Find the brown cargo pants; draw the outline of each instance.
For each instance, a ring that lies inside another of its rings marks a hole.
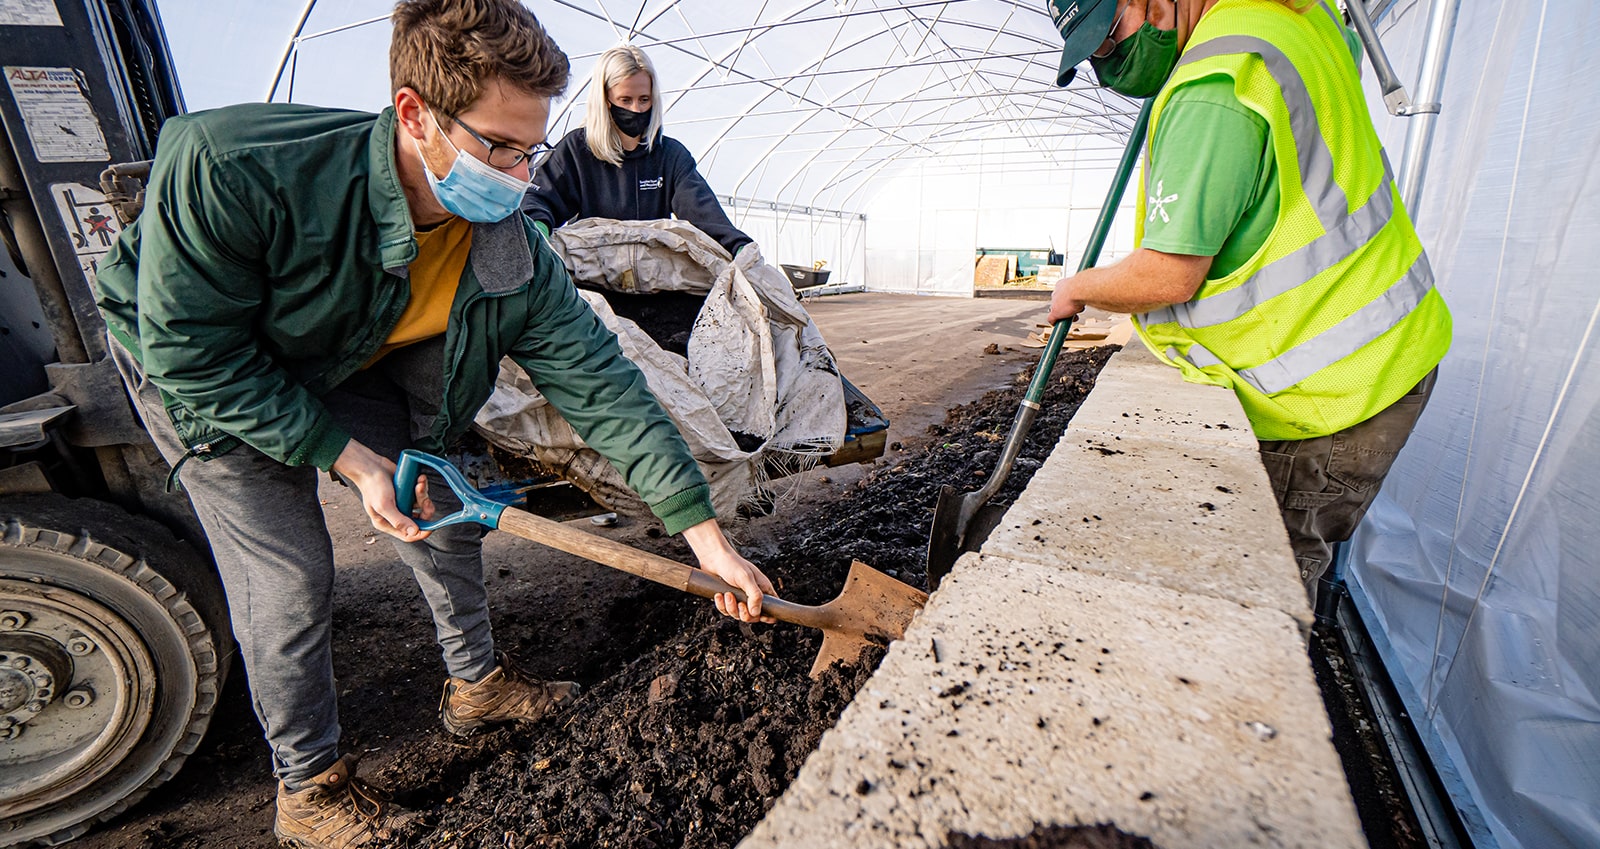
[[[1262,460],[1279,504],[1292,547],[1313,611],[1317,605],[1318,586],[1332,559],[1332,545],[1349,539],[1375,498],[1383,480],[1425,406],[1437,375],[1436,368],[1399,400],[1367,420],[1330,436],[1294,441],[1259,442]]]

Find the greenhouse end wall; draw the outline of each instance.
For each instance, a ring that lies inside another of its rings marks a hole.
[[[973,167],[921,163],[884,177],[867,204],[866,287],[872,291],[971,297],[974,265],[979,247],[1062,251],[1069,269],[1076,269],[1097,219],[1114,172],[1114,158],[1121,153],[1108,143],[1078,152],[1076,170],[1068,158],[1057,169],[1008,165],[1003,160]],[[1101,265],[1111,262],[1132,250],[1132,186],[1101,255]]]

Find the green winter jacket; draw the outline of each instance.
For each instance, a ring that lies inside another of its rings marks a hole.
[[[163,128],[142,214],[121,236],[98,270],[99,304],[112,336],[132,353],[161,392],[175,428],[195,458],[209,459],[244,443],[285,464],[330,468],[350,438],[319,399],[371,359],[396,323],[409,298],[408,265],[418,253],[395,162],[396,122],[391,108],[378,115],[284,104],[247,104],[173,118]],[[608,458],[674,534],[713,516],[708,486],[678,431],[616,340],[581,299],[558,257],[531,223],[517,215],[500,223],[474,226],[472,249],[449,316],[441,411],[419,449],[438,451],[464,432],[492,391],[501,358],[510,356],[587,443]]]

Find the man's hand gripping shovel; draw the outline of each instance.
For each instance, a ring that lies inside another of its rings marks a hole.
[[[458,511],[431,521],[418,521],[419,528],[427,532],[448,524],[471,522],[497,529],[706,599],[721,593],[742,593],[707,572],[490,500],[477,491],[453,465],[438,457],[408,449],[399,457],[394,480],[398,508],[411,516],[417,479],[424,466],[438,472],[464,506]],[[884,645],[903,636],[907,625],[928,599],[926,594],[858,562],[853,563],[841,594],[823,605],[801,605],[770,596],[763,598],[762,613],[782,621],[823,630],[823,643],[810,673],[815,679],[836,660],[855,662],[868,644]]]

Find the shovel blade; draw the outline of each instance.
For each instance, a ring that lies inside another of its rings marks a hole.
[[[930,590],[937,589],[939,583],[950,571],[962,552],[962,545],[973,510],[968,508],[966,502],[976,497],[976,493],[962,493],[950,485],[944,485],[941,489],[936,505],[927,552],[927,573]]]
[[[854,663],[869,645],[884,645],[903,636],[911,621],[927,602],[928,594],[854,560],[843,589],[838,596],[821,607],[827,611],[829,624],[823,627],[823,642],[809,675],[817,679],[836,660]]]

